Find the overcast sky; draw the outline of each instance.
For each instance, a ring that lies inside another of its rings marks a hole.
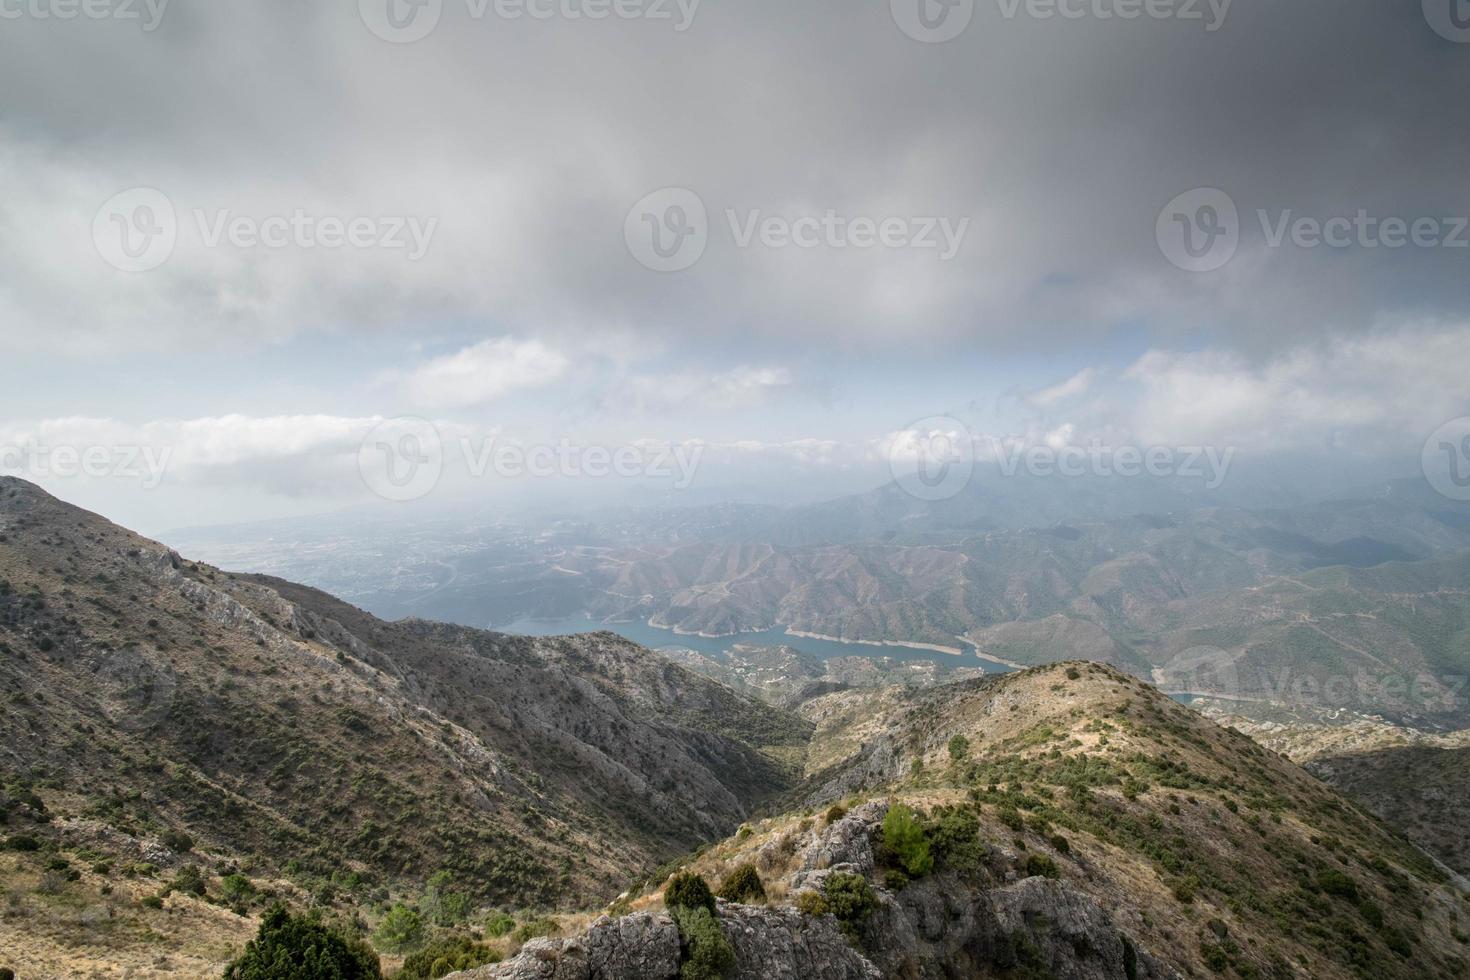
[[[878,483],[894,442],[930,415],[1020,440],[1228,446],[1262,457],[1322,454],[1415,462],[1432,431],[1470,412],[1470,107],[1470,35],[1449,19],[1449,0],[1214,0],[959,0],[682,0],[337,0],[308,4],[283,0],[0,0],[0,447],[141,447],[169,457],[156,488],[114,462],[104,476],[70,479],[11,453],[0,466],[146,529],[318,510],[364,499],[358,449],[380,419],[428,418],[447,444],[702,446],[707,486],[800,484],[807,495]]]

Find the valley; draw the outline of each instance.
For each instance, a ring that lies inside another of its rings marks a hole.
[[[762,901],[718,905],[740,978],[779,968],[830,976],[939,976],[955,962],[980,975],[1112,976],[1125,958],[1137,976],[1458,976],[1470,960],[1470,904],[1453,872],[1464,865],[1466,830],[1457,817],[1459,735],[1350,736],[1342,710],[1298,702],[1275,721],[1257,721],[1275,702],[1200,698],[1188,709],[1124,668],[1081,660],[999,674],[974,657],[826,655],[789,644],[730,642],[708,652],[671,645],[655,653],[611,632],[532,638],[412,619],[389,622],[309,586],[200,564],[12,479],[0,482],[0,678],[10,708],[3,718],[4,871],[14,897],[0,917],[0,948],[24,956],[29,976],[217,976],[275,903],[311,912],[394,969],[425,942],[457,943],[487,977],[589,977],[582,954],[647,957],[648,976],[674,976],[690,954],[663,888],[680,867],[716,883],[748,864],[765,883]],[[1292,576],[1319,592],[1347,586],[1394,601],[1455,580],[1451,561],[1400,571],[1331,569]],[[887,813],[908,813],[935,862],[906,862]],[[860,922],[829,903],[859,879],[867,884]],[[397,936],[409,916],[419,933]]]

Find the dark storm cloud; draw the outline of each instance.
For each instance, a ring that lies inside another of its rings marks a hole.
[[[1454,247],[1452,219],[1470,213],[1465,92],[1470,89],[1470,48],[1435,34],[1418,5],[1336,0],[1177,5],[1169,18],[1112,19],[1129,0],[1092,0],[1051,18],[1036,3],[980,2],[966,31],[944,44],[919,43],[901,31],[886,1],[664,3],[672,17],[511,19],[448,0],[436,29],[414,44],[388,43],[368,29],[356,3],[171,3],[154,31],[127,20],[38,18],[41,0],[13,1],[0,31],[0,164],[7,192],[0,208],[0,330],[29,344],[177,342],[246,330],[280,336],[320,327],[409,329],[446,318],[544,336],[621,330],[677,341],[754,330],[773,348],[842,339],[882,345],[950,340],[1049,350],[1092,341],[1125,324],[1169,343],[1196,338],[1251,351],[1389,323],[1456,315],[1466,302],[1468,249]],[[419,262],[380,248],[206,246],[202,231],[221,211],[259,223],[272,215],[437,217],[434,240]],[[121,273],[100,260],[91,237],[96,209],[116,193],[139,185],[162,189],[177,213],[178,243],[150,272]],[[691,189],[708,209],[708,248],[689,269],[659,274],[638,264],[625,241],[625,219],[636,201],[666,186]],[[1222,189],[1239,210],[1239,247],[1220,269],[1191,273],[1170,264],[1155,237],[1160,208],[1198,186]],[[1371,219],[1446,219],[1436,245],[1268,243],[1267,229],[1359,213]],[[809,248],[739,238],[768,217],[789,235],[802,217],[825,224]],[[954,259],[908,244],[939,219],[968,223]],[[902,247],[857,247],[851,221],[897,221]]]

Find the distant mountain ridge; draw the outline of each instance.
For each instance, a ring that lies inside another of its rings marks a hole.
[[[853,640],[926,642],[955,648],[967,642],[1004,661],[1030,665],[1076,656],[1111,663],[1177,690],[1236,697],[1244,704],[1277,698],[1283,682],[1300,698],[1324,703],[1348,682],[1356,709],[1410,724],[1454,728],[1470,725],[1470,697],[1454,692],[1454,677],[1470,673],[1470,594],[1463,586],[1470,547],[1470,509],[1406,481],[1315,503],[1271,509],[1201,506],[1213,497],[1170,497],[1183,508],[1031,527],[978,531],[944,517],[956,508],[979,513],[1023,498],[1010,487],[996,502],[976,492],[942,503],[918,501],[891,487],[870,495],[882,519],[839,542],[831,536],[807,545],[776,530],[782,521],[813,527],[871,510],[862,497],[779,514],[767,508],[666,510],[552,528],[541,534],[509,526],[455,536],[381,529],[407,557],[390,565],[335,537],[310,549],[335,558],[337,580],[361,601],[400,613],[461,622],[583,615],[608,622],[644,621],[683,632],[729,635],[774,627]],[[1431,681],[1418,700],[1394,693],[1422,675]],[[1148,494],[1115,500],[1117,508],[1149,502]],[[1056,488],[1029,481],[1044,501]],[[1211,670],[1199,670],[1205,650],[1213,650]]]
[[[41,781],[91,800],[92,815],[117,833],[140,840],[182,827],[221,861],[248,859],[256,868],[325,881],[350,868],[360,897],[417,886],[445,867],[472,886],[479,899],[518,907],[613,895],[631,877],[712,836],[730,832],[760,804],[796,784],[810,725],[798,717],[693,674],[613,634],[535,640],[422,621],[387,623],[316,590],[265,577],[224,574],[64,503],[20,480],[0,478],[0,697],[0,769],[6,780]]]
[[[831,978],[1063,977],[1078,980],[1198,977],[1453,980],[1470,966],[1470,901],[1429,858],[1296,766],[1234,731],[1222,729],[1136,679],[1104,666],[1079,662],[904,692],[869,692],[876,733],[807,782],[805,805],[692,855],[684,867],[718,884],[746,867],[761,877],[766,898],[720,901],[715,914],[732,949],[731,980],[784,976]],[[629,897],[579,935],[532,941],[512,960],[458,976],[486,980],[630,978],[674,980],[689,954],[664,906],[672,896],[654,891]]]
[[[1386,825],[1287,760],[1175,703],[1150,684],[1104,663],[1068,663],[947,683],[942,665],[815,662],[790,650],[751,650],[728,662],[696,665],[764,696],[743,694],[608,633],[534,640],[417,619],[388,623],[313,588],[199,564],[16,480],[0,480],[0,493],[0,810],[5,822],[0,868],[15,885],[0,927],[0,947],[44,977],[127,969],[136,977],[218,976],[270,899],[318,909],[356,936],[404,899],[427,910],[440,880],[455,883],[472,909],[515,909],[524,926],[494,942],[511,959],[480,974],[507,980],[677,977],[689,955],[688,942],[660,905],[668,872],[681,864],[717,881],[750,863],[767,882],[767,901],[717,905],[715,922],[734,947],[733,980],[769,977],[1077,977],[1461,977],[1470,962],[1470,905],[1447,872]],[[1451,557],[1439,568],[1327,570],[1292,577],[1323,591],[1345,578],[1360,589],[1453,584],[1464,571]],[[884,824],[896,804],[911,810],[935,863],[905,863]],[[1085,550],[1099,545],[1082,533],[1045,536]],[[861,923],[838,918],[854,896],[866,911]]]

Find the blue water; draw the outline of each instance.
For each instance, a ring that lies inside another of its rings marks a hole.
[[[773,646],[784,645],[823,659],[852,656],[910,661],[931,661],[953,666],[985,666],[988,670],[1001,671],[1006,669],[989,661],[982,661],[970,652],[960,656],[934,651],[895,646],[881,646],[793,636],[781,628],[722,637],[705,637],[678,633],[653,627],[643,622],[607,623],[580,617],[568,617],[552,620],[522,620],[494,628],[501,632],[534,636],[548,636],[601,631],[610,631],[649,648],[679,647],[692,650],[722,660],[733,645]]]

